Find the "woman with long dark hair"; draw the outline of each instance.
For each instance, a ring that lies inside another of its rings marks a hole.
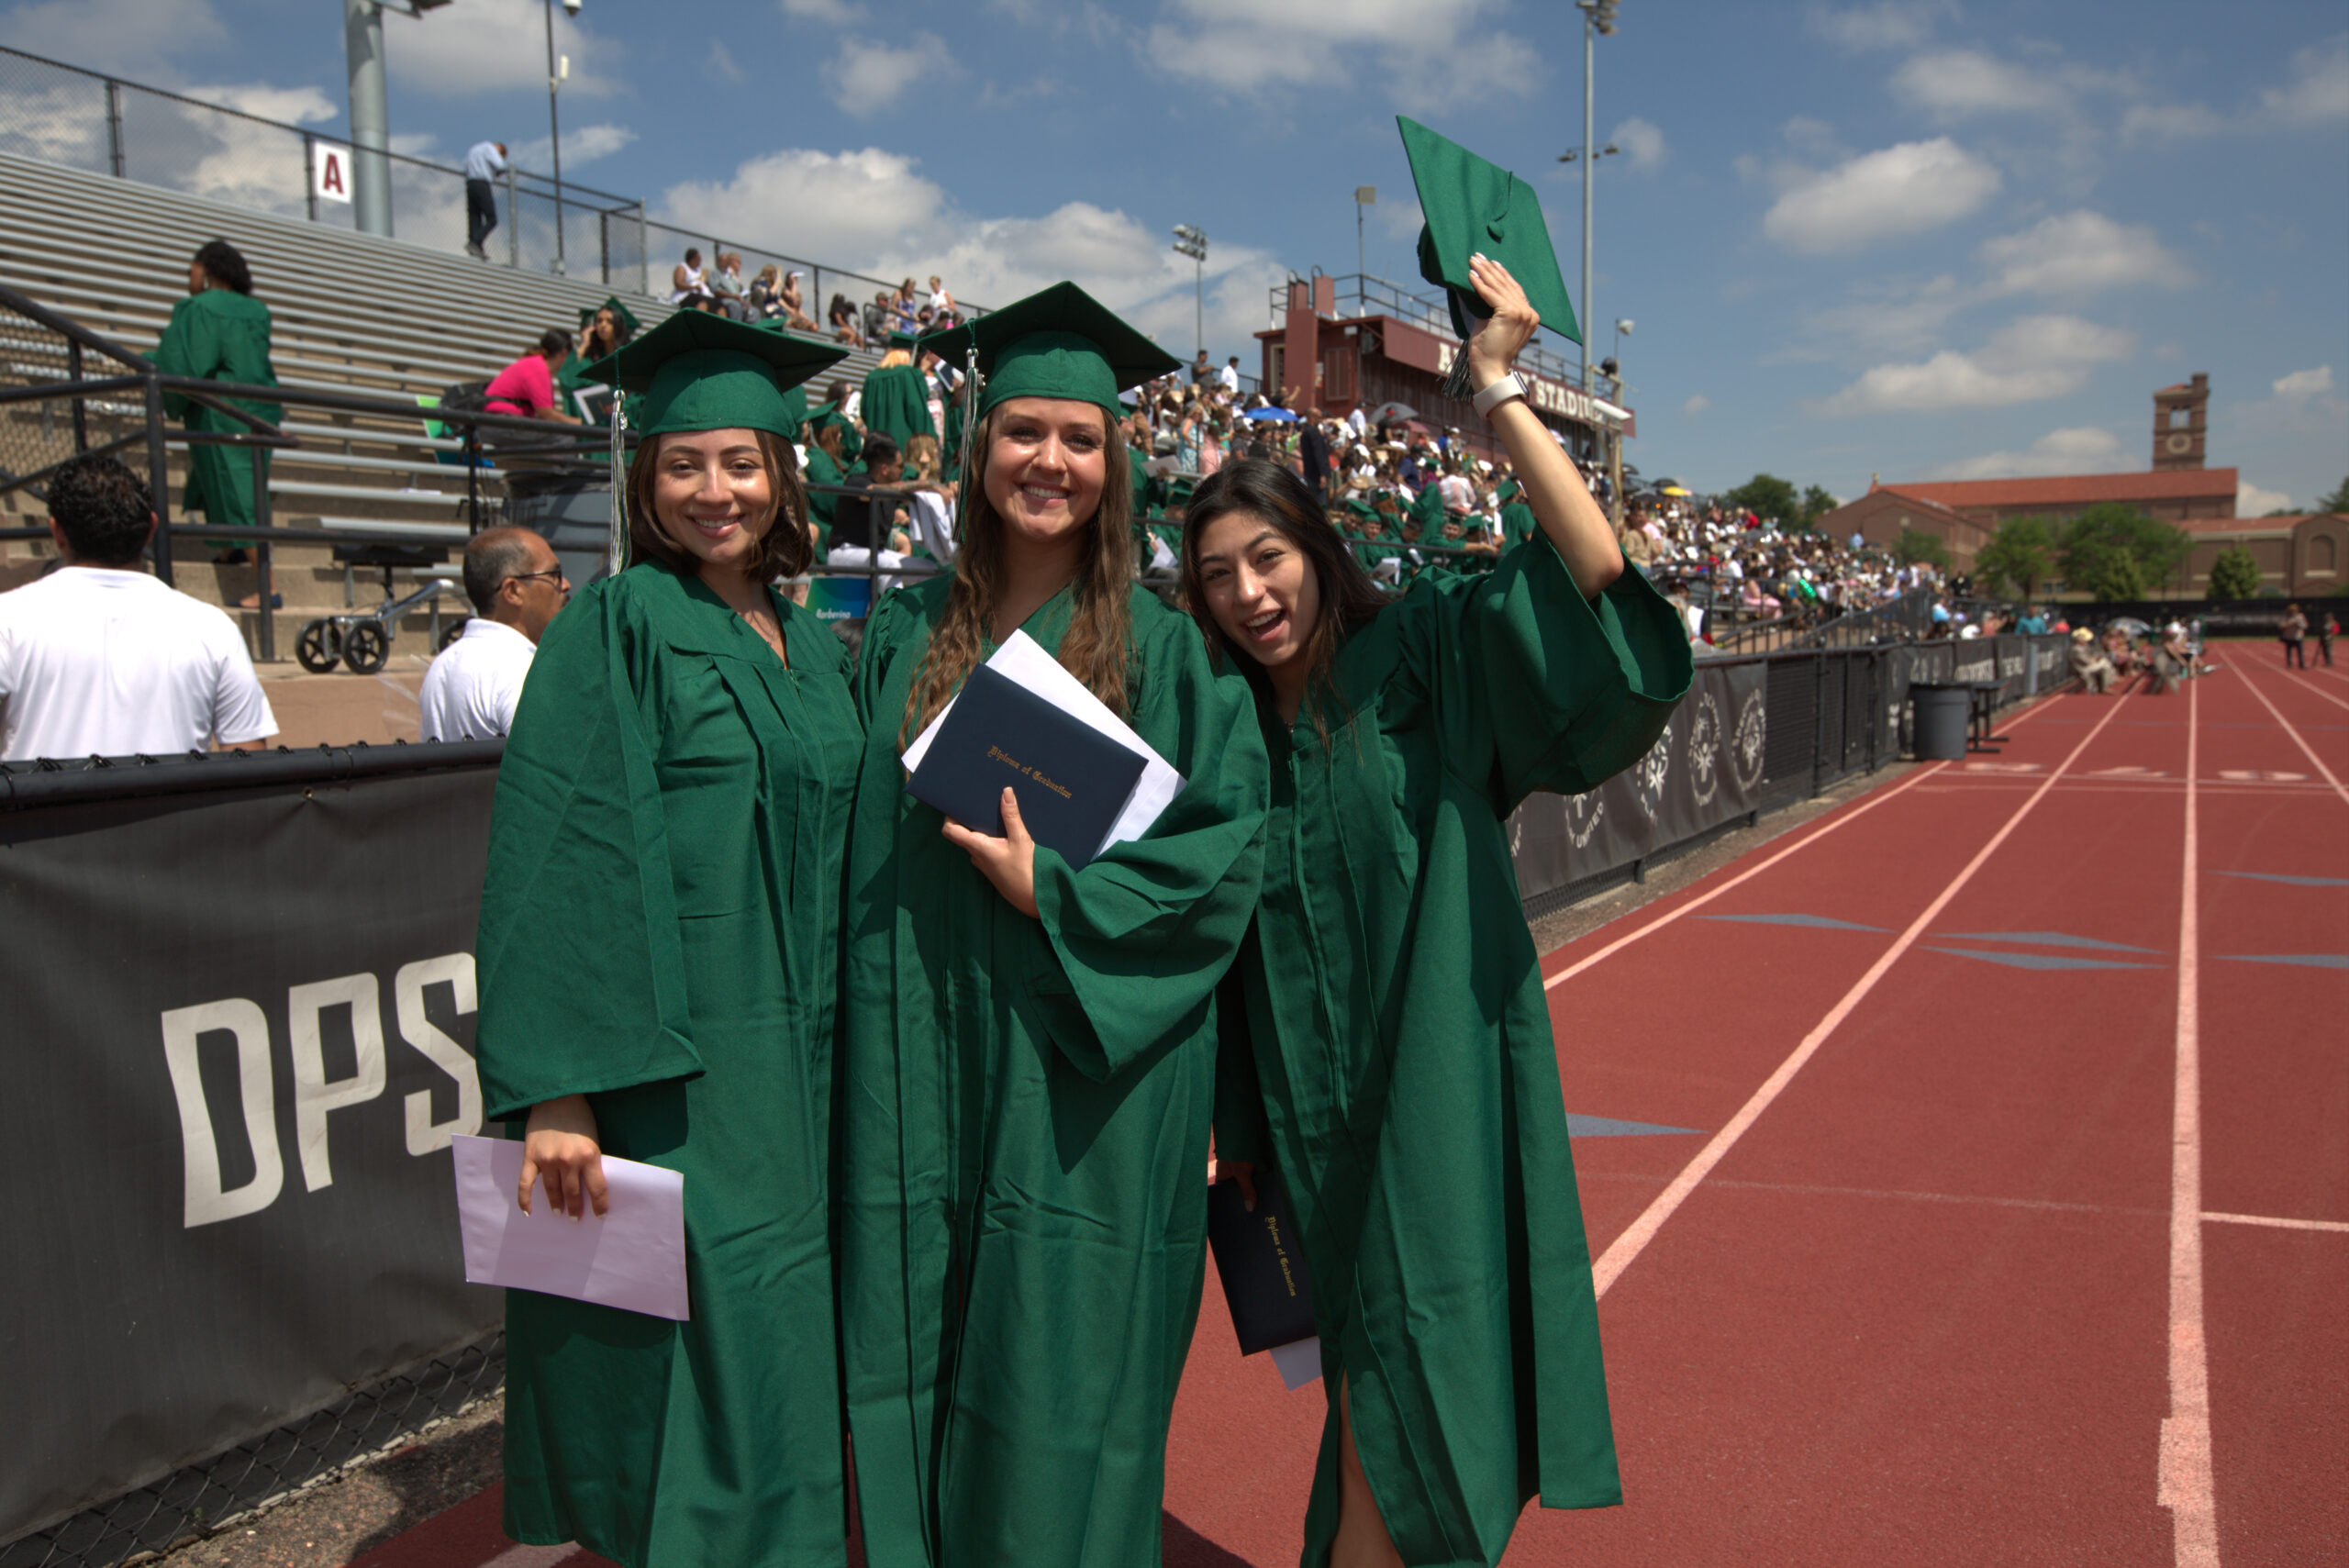
[[[950,334],[940,350],[957,361],[974,341],[982,374],[958,551],[950,574],[886,596],[867,622],[856,684],[868,741],[850,835],[840,1200],[842,1343],[864,1547],[874,1568],[984,1562],[1056,1568],[1157,1561],[1167,1425],[1204,1276],[1205,1159],[1215,1068],[1214,994],[1255,902],[1265,762],[1244,681],[1211,671],[1197,628],[1135,582],[1118,395],[1175,362],[1068,283]],[[907,795],[900,754],[1014,631],[1024,631],[1189,781],[1145,834],[1078,866],[1032,841],[1007,789],[1001,836],[951,821]]]
[[[254,295],[254,280],[245,258],[223,239],[202,245],[188,264],[188,296],[177,302],[151,359],[165,374],[267,387],[277,386],[271,354],[272,315],[266,304]],[[207,443],[187,448],[188,472],[181,500],[182,513],[201,511],[209,525],[249,531],[258,526],[254,460],[248,449]],[[197,403],[184,394],[166,393],[163,408],[190,432],[246,434],[250,428],[229,416]],[[246,560],[250,532],[210,541],[224,565]],[[227,399],[231,406],[275,425],[284,418],[282,405],[255,399]],[[262,450],[259,480],[266,485],[270,453]]]
[[[1539,959],[1522,917],[1505,818],[1533,790],[1581,793],[1631,764],[1652,744],[1694,673],[1686,636],[1669,606],[1622,563],[1602,514],[1520,393],[1488,416],[1523,479],[1542,532],[1482,575],[1431,573],[1391,599],[1373,584],[1301,481],[1280,466],[1253,461],[1225,467],[1193,495],[1182,562],[1187,603],[1223,662],[1247,671],[1273,762],[1263,897],[1235,973],[1245,1006],[1225,1007],[1226,1057],[1215,1121],[1219,1164],[1252,1195],[1255,1164],[1276,1166],[1293,1202],[1315,1302],[1329,1412],[1306,1523],[1306,1564],[1497,1563],[1527,1496],[1558,1507],[1620,1502],[1590,1274]],[[1474,281],[1494,315],[1466,345],[1474,386],[1503,388],[1537,317],[1507,272],[1479,260]]]
[[[682,1172],[689,1321],[676,1322],[516,1289],[507,1296],[505,1530],[525,1543],[576,1542],[631,1568],[841,1568],[844,1502],[829,1200],[841,851],[862,741],[841,641],[770,584],[804,573],[811,553],[790,440],[800,420],[785,391],[841,357],[838,350],[685,311],[624,350],[602,374],[641,400],[643,437],[622,495],[633,565],[586,586],[552,622],[540,645],[499,771],[480,926],[478,1058],[485,1115],[527,1126],[518,1205],[605,1212],[604,1153]]]

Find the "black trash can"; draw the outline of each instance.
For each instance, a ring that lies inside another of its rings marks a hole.
[[[1966,752],[1972,698],[1971,690],[1966,685],[1915,683],[1909,687],[1914,707],[1913,752],[1918,761],[1963,759]]]

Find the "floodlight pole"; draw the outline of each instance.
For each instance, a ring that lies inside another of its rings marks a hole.
[[[545,0],[545,21],[550,105],[551,143],[557,253],[551,271],[559,275],[566,272],[560,155],[559,115],[559,90],[561,79],[558,74],[552,17],[555,0]],[[566,0],[566,9],[575,12],[576,5],[571,0]],[[515,221],[515,216],[509,212],[509,221]]]
[[[1375,186],[1363,185],[1356,188],[1354,198],[1357,208],[1358,253],[1358,295],[1361,291],[1360,280],[1366,276],[1366,253],[1364,238],[1364,216],[1365,206],[1375,204],[1376,191]]]
[[[387,102],[381,0],[344,0],[354,228],[360,232],[387,237],[393,234]]]
[[[1203,297],[1204,260],[1208,252],[1208,239],[1203,231],[1188,225],[1177,225],[1172,229],[1176,239],[1173,250],[1194,260],[1197,266],[1195,277],[1195,328],[1197,350],[1204,353]]]
[[[1598,16],[1602,7],[1612,12],[1608,0],[1575,0],[1585,21],[1585,129],[1583,143],[1583,186],[1581,296],[1577,306],[1584,327],[1580,355],[1582,386],[1586,392],[1591,387],[1587,325],[1593,318],[1591,313],[1593,255],[1593,181],[1598,160],[1595,137],[1595,47]]]

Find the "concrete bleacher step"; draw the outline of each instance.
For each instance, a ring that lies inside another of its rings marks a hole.
[[[208,239],[226,238],[247,256],[273,317],[273,359],[287,388],[357,392],[405,402],[434,395],[451,382],[484,380],[520,354],[547,326],[573,326],[579,312],[617,293],[648,328],[671,314],[670,306],[633,292],[634,276],[618,283],[525,272],[415,244],[258,212],[75,169],[0,153],[0,282],[138,353],[152,349],[184,288],[188,258]],[[331,528],[360,543],[386,528],[447,532],[453,550],[464,538],[465,473],[437,457],[455,445],[429,438],[422,417],[355,415],[290,405],[284,428],[303,443],[272,457],[271,482],[273,517],[281,526]],[[344,610],[345,571],[327,544],[287,541],[275,547],[280,658],[291,657],[291,634],[310,618]],[[180,587],[211,602],[228,604],[254,590],[250,568],[215,568],[200,547],[181,550]],[[16,542],[0,549],[0,584],[39,569],[46,545]],[[858,350],[829,374],[860,382],[878,355]],[[7,524],[39,523],[38,505],[11,494]],[[381,601],[380,577],[361,571],[357,595],[362,607]],[[398,653],[422,647],[425,617],[404,623]],[[502,496],[499,476],[484,472],[480,494],[494,506]],[[25,381],[36,370],[0,362],[0,384]],[[171,456],[173,498],[184,481],[184,450]],[[251,634],[257,612],[236,612]]]

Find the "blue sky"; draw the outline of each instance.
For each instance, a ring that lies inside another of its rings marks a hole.
[[[1629,454],[1645,472],[1720,488],[1764,469],[1851,497],[1884,480],[2144,469],[2150,462],[2152,391],[2205,370],[2213,382],[2211,462],[2243,469],[2247,511],[2308,503],[2349,474],[2349,6],[2323,4],[1787,4],[1621,0],[1618,33],[1599,42],[1597,124],[1622,150],[1599,165],[1596,219],[1598,352],[1612,351],[1615,318],[1636,322],[1621,350],[1642,429]],[[1534,181],[1579,297],[1580,180],[1554,158],[1582,139],[1581,24],[1571,5],[1517,0],[705,0],[689,6],[592,0],[562,28],[566,173],[718,232],[863,271],[944,272],[963,297],[992,304],[1071,275],[1186,354],[1192,343],[1191,264],[1167,249],[1173,223],[1207,229],[1208,347],[1250,355],[1271,286],[1290,272],[1355,270],[1354,186],[1377,186],[1365,242],[1371,272],[1411,282],[1418,215],[1392,116],[1408,112]],[[328,0],[24,0],[0,9],[0,42],[335,129],[344,111],[340,8]],[[385,19],[398,144],[451,157],[484,134],[542,161],[547,119],[540,0],[459,0],[422,19]]]

